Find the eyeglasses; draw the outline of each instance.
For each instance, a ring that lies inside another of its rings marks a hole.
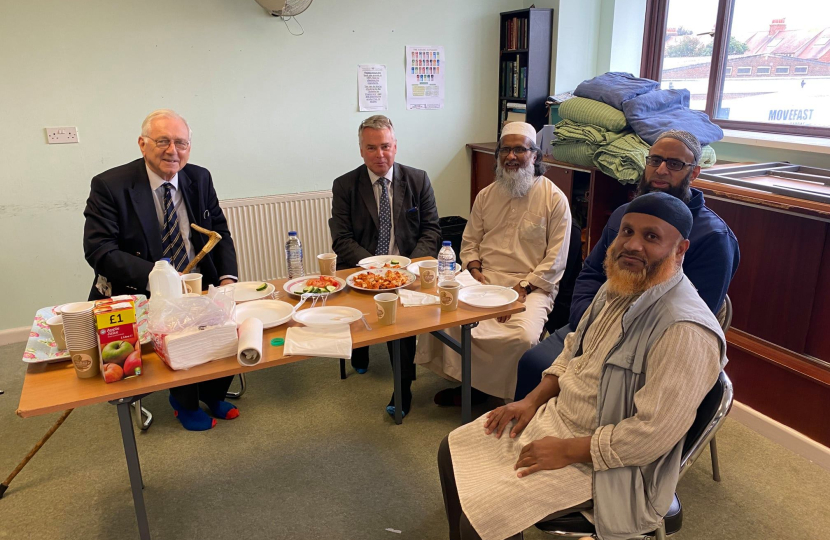
[[[660,156],[652,155],[646,156],[646,165],[657,168],[665,162],[667,169],[674,171],[679,171],[686,167],[696,165],[693,163],[686,163],[680,160],[671,158],[666,159]]]
[[[500,147],[498,151],[499,155],[506,156],[510,154],[511,152],[519,158],[532,149],[520,146],[515,147]]]
[[[168,148],[171,144],[171,140],[164,138],[158,140],[147,136],[141,136],[144,138],[153,141],[157,148],[164,150]],[[190,145],[190,141],[179,139],[175,139],[177,140],[172,141],[175,146],[177,150],[183,151],[188,149]]]

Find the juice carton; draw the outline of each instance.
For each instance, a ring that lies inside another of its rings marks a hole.
[[[100,368],[106,382],[114,382],[131,377],[141,375],[142,371],[141,346],[138,342],[139,337],[134,299],[130,298],[126,301],[119,301],[103,300],[96,303],[93,312],[96,322],[100,361]]]

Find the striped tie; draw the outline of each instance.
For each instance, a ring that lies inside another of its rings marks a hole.
[[[387,185],[389,180],[383,177],[378,180],[381,184],[382,191],[379,203],[379,228],[378,243],[376,251],[376,255],[387,255],[389,250],[392,222],[391,209],[389,199],[389,194]]]
[[[188,263],[188,257],[181,234],[177,213],[173,204],[171,191],[173,187],[168,181],[163,184],[165,192],[164,197],[164,222],[162,232],[162,237],[163,257],[170,259],[172,265],[178,272],[182,272]]]

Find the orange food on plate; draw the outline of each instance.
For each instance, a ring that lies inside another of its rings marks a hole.
[[[330,276],[321,276],[317,278],[306,280],[305,286],[310,287],[315,287],[324,289],[328,286],[340,287],[337,280]]]
[[[388,270],[382,274],[378,273],[369,272],[355,276],[353,282],[358,287],[374,290],[383,289],[394,289],[406,285],[408,279],[406,275],[396,270]]]

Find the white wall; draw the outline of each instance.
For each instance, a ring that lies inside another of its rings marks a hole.
[[[141,156],[136,143],[142,118],[154,108],[171,107],[186,117],[194,130],[191,162],[211,169],[220,199],[329,189],[334,178],[360,164],[356,134],[358,123],[370,114],[357,112],[356,64],[383,63],[388,69],[390,116],[395,123],[399,144],[398,161],[427,170],[433,181],[441,215],[468,215],[469,161],[464,143],[494,140],[492,117],[497,98],[498,12],[521,8],[521,0],[425,0],[415,3],[398,0],[317,0],[299,19],[306,33],[298,38],[290,35],[281,21],[268,15],[252,0],[197,0],[124,2],[108,0],[0,2],[0,204],[0,273],[5,284],[0,313],[0,329],[29,325],[37,307],[86,298],[93,274],[82,255],[83,210],[91,176]],[[406,111],[404,92],[404,45],[444,45],[447,59],[446,106],[440,111]],[[78,126],[81,143],[72,145],[46,145],[45,126]]]

